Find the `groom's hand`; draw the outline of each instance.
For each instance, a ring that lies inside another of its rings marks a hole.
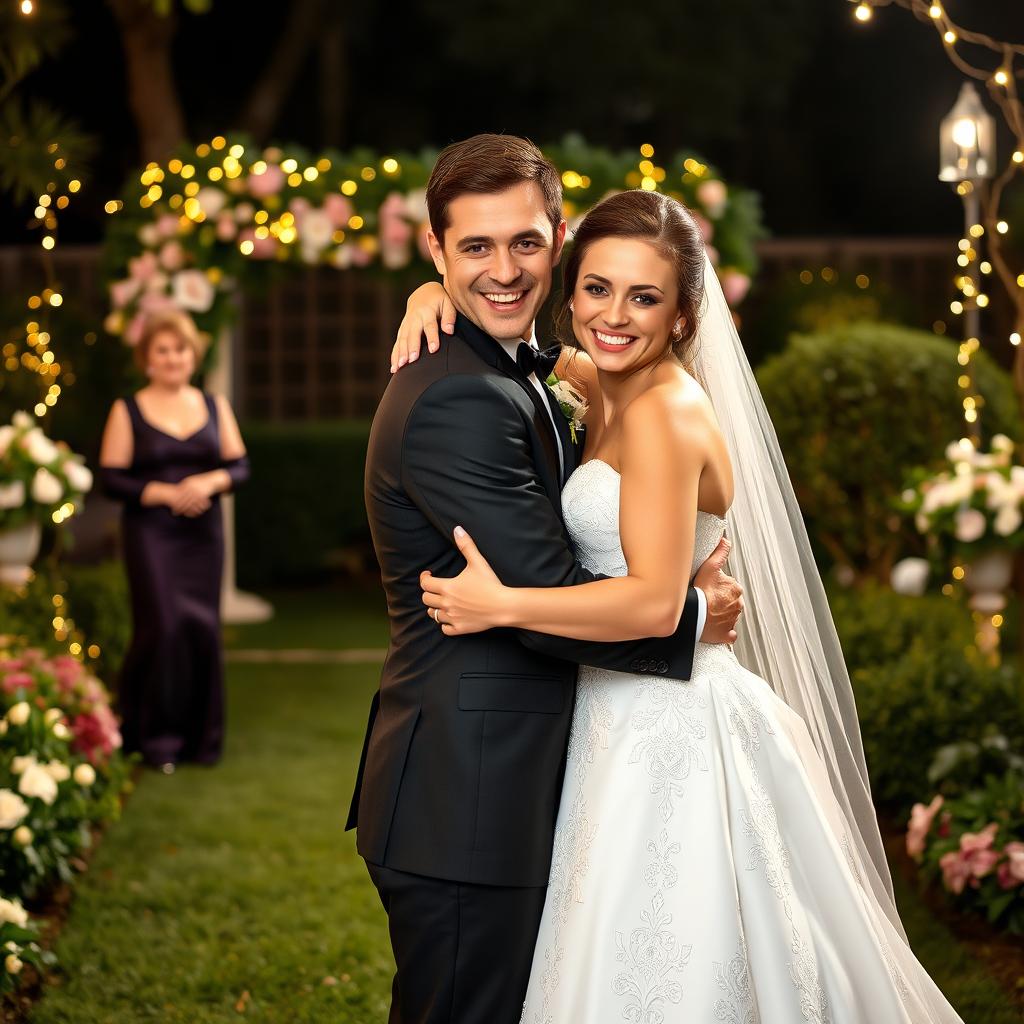
[[[733,644],[737,638],[735,626],[743,609],[742,588],[737,581],[723,571],[732,545],[724,536],[718,546],[698,570],[694,580],[694,586],[702,590],[707,600],[707,615],[700,641],[706,644]]]

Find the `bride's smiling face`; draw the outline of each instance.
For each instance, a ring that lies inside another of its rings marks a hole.
[[[674,266],[652,244],[640,239],[610,237],[594,241],[583,254],[573,297],[572,329],[578,341],[600,370],[609,373],[630,373],[661,360],[670,348],[673,328],[680,321],[678,285]]]

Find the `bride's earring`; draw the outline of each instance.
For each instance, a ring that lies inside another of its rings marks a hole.
[[[570,313],[574,313],[574,306],[573,302],[570,302],[568,306]]]
[[[677,341],[681,339],[683,331],[681,323],[677,321],[671,333],[673,337]]]

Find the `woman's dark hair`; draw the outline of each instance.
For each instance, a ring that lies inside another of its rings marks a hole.
[[[571,318],[568,307],[574,295],[581,263],[589,247],[596,242],[609,237],[626,238],[649,242],[675,267],[679,296],[679,309],[682,322],[682,336],[672,341],[672,353],[685,364],[698,327],[699,315],[704,296],[705,249],[701,231],[685,206],[673,198],[659,193],[636,190],[615,194],[601,201],[589,211],[575,232],[572,249],[564,264],[562,293],[554,319],[564,343],[580,348],[571,330]]]

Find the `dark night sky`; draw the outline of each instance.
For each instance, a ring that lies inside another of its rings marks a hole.
[[[441,144],[482,130],[517,131],[541,142],[578,129],[593,143],[633,147],[650,140],[664,157],[678,147],[693,146],[732,179],[761,191],[767,224],[774,235],[843,234],[953,234],[962,217],[957,199],[936,179],[938,122],[955,100],[962,78],[945,57],[935,31],[900,8],[881,9],[867,27],[855,24],[848,0],[693,0],[524,4],[519,0],[422,0],[415,4],[346,2],[348,110],[341,132],[342,148],[364,143],[382,151]],[[102,3],[73,4],[76,38],[59,59],[29,81],[28,94],[46,96],[103,139],[92,178],[62,229],[65,239],[98,237],[103,217],[95,215],[136,162],[134,131],[127,105],[117,30]],[[215,0],[211,14],[183,17],[175,57],[191,135],[199,140],[230,128],[283,20],[284,7]],[[277,140],[321,146],[318,62],[312,54],[275,132]],[[1024,4],[1016,0],[949,0],[952,17],[1004,39],[1024,41]]]

